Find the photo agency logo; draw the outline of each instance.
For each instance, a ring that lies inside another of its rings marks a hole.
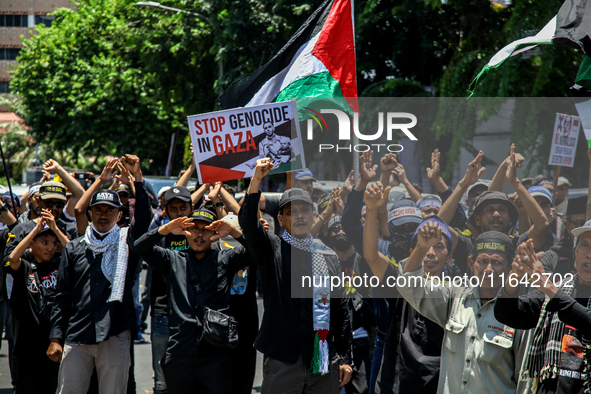
[[[338,143],[319,143],[317,152],[335,151],[362,152],[369,151],[398,153],[403,150],[403,146],[396,143],[390,143],[394,136],[399,136],[397,131],[401,131],[405,137],[413,141],[418,140],[410,129],[417,125],[417,118],[414,114],[406,112],[377,112],[377,131],[372,134],[365,134],[360,131],[359,112],[354,112],[352,125],[351,117],[346,111],[335,109],[322,109],[318,111],[308,107],[304,107],[301,112],[307,118],[306,127],[306,134],[308,142],[314,140],[314,125],[316,124],[321,132],[333,134],[335,131],[329,129],[325,115],[332,115],[336,117],[338,128],[336,135],[338,135]],[[388,143],[380,143],[377,141],[383,138],[385,132]],[[355,144],[352,140],[353,135],[362,143]]]

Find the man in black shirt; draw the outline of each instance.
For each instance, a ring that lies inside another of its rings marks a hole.
[[[153,269],[150,278],[150,285],[151,332],[150,335],[152,350],[152,364],[154,372],[154,394],[166,393],[166,386],[165,379],[160,362],[166,354],[169,336],[168,301],[167,284],[165,278],[169,272],[163,272]],[[183,186],[174,186],[166,191],[164,195],[164,201],[166,212],[170,220],[188,216],[192,210],[191,195],[187,188]],[[187,252],[189,248],[186,236],[170,233],[158,244],[166,249],[182,252]]]
[[[302,286],[302,280],[315,274],[337,276],[342,272],[336,254],[311,237],[310,232],[313,222],[313,203],[308,193],[301,189],[290,189],[283,194],[280,204],[280,214],[278,218],[285,230],[281,238],[266,232],[260,224],[257,215],[260,193],[258,186],[274,165],[267,159],[259,159],[239,216],[239,220],[249,246],[253,260],[258,266],[263,286],[265,312],[255,346],[264,356],[262,393],[307,392],[338,393],[340,387],[348,383],[352,372],[351,363],[351,349],[352,333],[347,301],[341,293],[326,303],[326,296],[312,298],[312,290],[316,293],[317,287],[309,288]],[[329,369],[318,369],[318,364],[312,362],[314,356],[318,356],[314,350],[315,346],[328,346],[328,356],[322,356],[322,364]],[[292,297],[292,292],[299,293],[307,298]],[[325,336],[325,341],[319,338]]]
[[[135,244],[136,251],[147,263],[166,275],[168,286],[168,295],[170,336],[165,358],[161,361],[169,394],[196,392],[207,394],[228,394],[232,393],[231,380],[231,351],[211,344],[202,339],[204,311],[205,307],[224,313],[228,313],[230,300],[230,285],[235,273],[250,264],[246,249],[242,247],[221,251],[211,249],[211,242],[229,234],[243,245],[247,245],[241,231],[222,220],[216,221],[213,213],[205,209],[200,209],[192,212],[188,218],[181,217],[145,234]],[[190,250],[185,252],[174,251],[157,246],[162,239],[170,234],[186,236]]]
[[[576,275],[569,273],[562,275],[555,274],[550,276],[542,263],[536,255],[531,240],[520,245],[512,266],[512,270],[498,296],[494,308],[494,313],[499,322],[517,329],[533,329],[533,339],[527,350],[520,377],[538,380],[538,394],[582,394],[588,390],[591,354],[588,343],[588,334],[591,330],[591,240],[591,221],[587,221],[584,226],[571,230],[574,237],[574,267]],[[520,296],[520,287],[527,283],[527,293]],[[530,281],[523,280],[525,274],[529,275]]]
[[[96,366],[100,394],[125,393],[129,376],[131,337],[136,334],[137,323],[132,294],[135,272],[139,259],[131,250],[134,240],[147,230],[149,222],[138,219],[133,221],[130,227],[121,229],[116,225],[121,215],[118,193],[100,189],[101,185],[112,180],[115,167],[122,165],[117,158],[108,162],[101,175],[85,193],[76,208],[76,217],[83,217],[90,199],[90,213],[92,224],[86,228],[84,235],[68,243],[62,254],[58,277],[58,285],[51,318],[51,343],[47,353],[50,358],[57,362],[61,361],[58,386],[58,393],[81,394],[88,390],[93,370]],[[149,210],[149,202],[140,167],[139,158],[127,154],[123,159],[136,178],[136,211]]]

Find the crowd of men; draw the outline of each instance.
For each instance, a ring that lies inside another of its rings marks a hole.
[[[180,175],[177,183],[151,196],[144,181],[139,157],[129,154],[108,161],[99,177],[89,174],[80,182],[53,159],[45,162],[43,180],[32,185],[23,197],[4,192],[0,209],[0,254],[3,258],[4,279],[0,281],[0,318],[9,339],[10,367],[15,393],[135,393],[134,344],[142,342],[149,310],[155,393],[252,393],[257,351],[264,355],[261,393],[561,393],[582,394],[591,390],[591,221],[587,221],[587,196],[569,199],[569,180],[544,175],[520,180],[516,173],[525,160],[513,147],[490,181],[483,179],[483,152],[479,152],[454,189],[440,177],[439,152],[434,150],[427,176],[438,194],[426,194],[406,177],[405,169],[391,152],[377,159],[370,150],[361,154],[359,175],[351,172],[341,187],[327,194],[315,188],[316,178],[308,168],[287,174],[286,189],[281,196],[261,194],[261,183],[275,165],[270,157],[259,159],[243,199],[235,199],[235,190],[222,182],[188,187],[195,163]],[[145,263],[147,270],[143,294],[139,290],[139,275]],[[259,325],[257,294],[263,298],[263,315]],[[349,278],[334,288],[331,278]],[[503,193],[508,180],[514,192]],[[355,280],[370,276],[371,282]]]

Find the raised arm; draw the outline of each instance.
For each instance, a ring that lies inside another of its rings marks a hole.
[[[367,208],[366,215],[366,223],[363,232],[363,255],[367,261],[374,275],[382,281],[389,263],[388,259],[384,255],[378,251],[378,241],[377,220],[378,210],[381,205],[386,204],[390,187],[383,188],[381,181],[369,186],[364,194],[364,200]]]
[[[214,185],[210,186],[209,192],[208,196],[214,205],[217,217],[221,218],[227,215],[222,202],[219,195],[222,187],[222,182],[216,182]]]
[[[43,166],[43,170],[50,172],[56,172],[61,179],[63,183],[68,189],[72,194],[72,196],[68,202],[64,210],[70,217],[75,217],[75,207],[77,203],[80,199],[84,193],[84,189],[76,179],[63,168],[56,160],[50,159]]]
[[[237,215],[240,209],[240,206],[236,200],[223,186],[220,189],[219,195],[224,204],[225,208],[231,212],[232,212]]]
[[[238,216],[240,225],[250,249],[253,262],[259,266],[270,265],[273,261],[274,251],[272,245],[270,236],[260,223],[258,216],[260,192],[259,188],[261,181],[269,172],[273,166],[268,158],[265,158],[257,160],[255,170]]]
[[[421,195],[408,179],[406,176],[404,167],[400,164],[398,164],[393,173],[399,180],[406,188],[409,194],[412,201],[418,202],[421,197]]]
[[[517,164],[515,150],[515,145],[512,144],[510,153],[511,161],[507,169],[506,176],[514,188],[529,218],[533,224],[529,231],[529,238],[533,240],[533,245],[536,250],[542,250],[548,230],[549,224],[548,219],[541,208],[520,181],[516,174]]]
[[[440,153],[438,149],[435,149],[431,155],[431,167],[426,169],[427,174],[427,178],[432,182],[436,189],[438,193],[443,193],[448,190],[449,187],[441,177],[440,174]]]
[[[209,192],[210,183],[206,183],[202,185],[196,190],[196,191],[191,194],[191,201],[193,205],[197,208],[197,203],[201,200],[205,193]]]
[[[454,215],[456,208],[459,204],[462,197],[469,187],[478,181],[478,180],[486,168],[484,167],[480,168],[481,163],[484,156],[483,152],[481,150],[473,161],[469,165],[463,178],[461,179],[450,197],[446,200],[441,209],[438,216],[449,224]]]
[[[186,187],[192,175],[195,171],[196,167],[194,159],[194,153],[192,144],[192,142],[190,146],[191,154],[191,162],[189,167],[188,168],[178,180],[175,184],[175,186],[184,186]]]
[[[35,237],[44,227],[45,221],[40,218],[37,223],[34,229],[13,249],[9,256],[9,260],[10,268],[15,272],[19,270],[21,265],[21,258],[24,253],[29,247],[31,242]]]
[[[498,191],[503,192],[506,179],[506,175],[508,167],[511,162],[511,155],[509,155],[501,164],[497,170],[488,188],[489,191]],[[524,160],[523,156],[518,153],[515,154],[516,163],[516,167],[518,168],[522,167]]]
[[[71,241],[59,228],[56,223],[55,219],[52,214],[50,210],[46,209],[41,209],[41,217],[37,221],[44,221],[50,228],[54,232],[57,237],[59,242],[64,246]]]
[[[134,244],[134,252],[149,265],[161,272],[165,274],[169,272],[171,262],[174,257],[175,251],[168,250],[157,245],[159,241],[169,234],[190,236],[191,234],[187,229],[194,226],[192,219],[185,217],[181,217],[171,221],[164,225],[150,231],[141,236]]]
[[[76,224],[79,234],[84,234],[88,225],[88,219],[86,213],[93,194],[100,190],[101,186],[105,183],[112,181],[114,177],[114,171],[119,161],[118,159],[111,159],[106,164],[101,174],[91,186],[84,193],[78,202],[75,207]]]
[[[17,222],[17,220],[12,212],[8,207],[8,206],[1,201],[0,202],[0,215],[2,218],[2,222],[7,226],[11,226]],[[24,205],[24,200],[22,200],[21,207]]]

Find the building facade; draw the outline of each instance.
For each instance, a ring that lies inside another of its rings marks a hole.
[[[29,37],[34,26],[40,24],[50,26],[53,18],[47,15],[58,8],[66,7],[73,8],[73,5],[67,0],[0,0],[0,93],[10,93],[10,87],[9,83],[12,78],[9,72],[11,65],[16,63],[16,59],[22,46],[20,36]]]

